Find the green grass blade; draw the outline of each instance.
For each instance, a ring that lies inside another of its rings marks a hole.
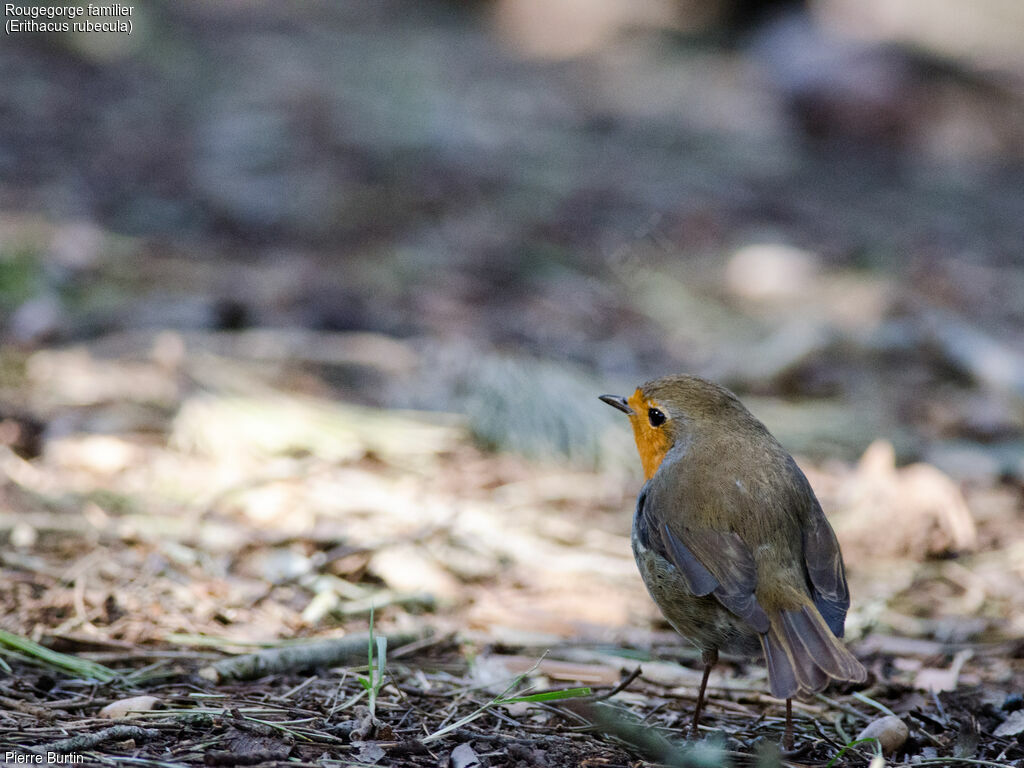
[[[379,688],[383,683],[386,666],[387,650],[387,644],[388,640],[386,636],[378,636],[376,639],[377,653],[377,684]]]
[[[53,667],[82,678],[108,682],[118,677],[116,672],[100,664],[70,655],[51,650],[33,641],[10,632],[0,629],[0,644],[20,652],[48,666]]]
[[[371,604],[370,609],[368,651],[368,663],[367,668],[369,677],[372,683],[374,676],[374,661],[373,657],[374,643],[374,607],[372,601]]]
[[[590,687],[578,687],[556,691],[552,691],[501,699],[496,703],[503,704],[525,702],[541,702],[554,701],[591,695],[592,691]]]
[[[826,764],[826,768],[832,768],[842,755],[856,745],[868,742],[874,743],[878,754],[881,754],[881,748],[878,739],[874,737],[867,737],[869,738],[860,739],[853,741],[847,744]]]

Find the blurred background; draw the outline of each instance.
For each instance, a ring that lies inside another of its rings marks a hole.
[[[640,474],[627,426],[595,398],[670,372],[694,372],[731,386],[804,466],[843,542],[855,595],[849,634],[889,679],[1018,684],[1022,672],[1005,652],[964,663],[948,643],[1005,642],[1024,633],[1024,241],[1024,6],[1014,0],[489,0],[177,3],[153,0],[133,6],[133,34],[13,34],[0,45],[0,419],[4,626],[60,643],[165,641],[183,631],[257,640],[364,626],[371,601],[386,624],[429,622],[511,645],[569,638],[644,646],[675,643],[647,599],[629,555],[628,525]],[[897,636],[933,643],[919,656],[884,639]]]

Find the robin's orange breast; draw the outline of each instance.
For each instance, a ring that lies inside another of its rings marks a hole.
[[[670,438],[665,431],[651,426],[648,417],[649,408],[660,408],[659,404],[651,400],[645,399],[639,387],[627,401],[634,413],[629,416],[645,477],[649,481],[657,471],[665,456],[672,446]]]

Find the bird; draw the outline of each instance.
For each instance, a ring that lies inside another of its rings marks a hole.
[[[696,739],[709,675],[721,652],[750,657],[763,653],[772,695],[787,702],[783,748],[793,749],[792,699],[821,691],[831,682],[863,683],[867,671],[841,641],[850,600],[840,545],[803,471],[767,428],[725,387],[693,375],[670,375],[641,384],[631,396],[601,395],[599,399],[629,416],[645,479],[638,496],[632,527],[631,543],[637,566],[650,595],[672,627],[699,648],[704,669],[691,726],[691,738]]]

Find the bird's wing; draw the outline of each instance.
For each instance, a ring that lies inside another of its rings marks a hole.
[[[720,531],[707,527],[686,526],[681,521],[680,511],[674,508],[681,496],[672,492],[673,481],[660,474],[651,480],[640,497],[637,512],[645,545],[652,548],[676,567],[692,593],[699,596],[713,594],[724,607],[762,633],[769,630],[769,621],[755,594],[757,579],[756,566],[750,550],[735,532]],[[673,513],[669,518],[666,514],[669,510]]]
[[[803,552],[811,589],[811,594],[815,605],[836,637],[843,638],[845,619],[850,600],[843,562],[838,541],[817,500],[811,495],[811,503],[802,534]]]

